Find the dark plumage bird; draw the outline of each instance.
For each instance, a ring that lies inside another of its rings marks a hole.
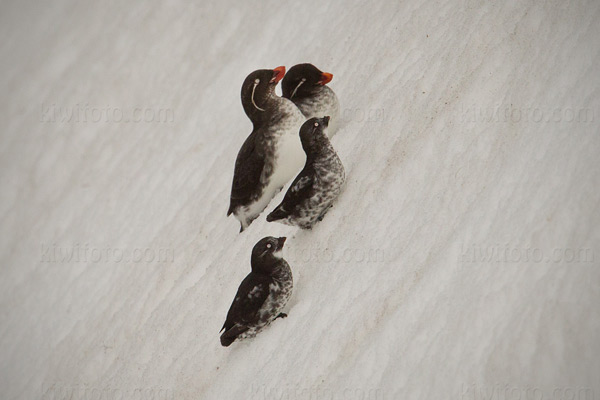
[[[240,222],[242,232],[264,210],[271,200],[282,188],[290,180],[294,177],[303,165],[305,158],[298,135],[298,130],[305,118],[292,102],[275,94],[275,87],[285,74],[285,67],[278,67],[272,70],[258,70],[248,75],[243,84],[241,92],[241,98],[244,111],[253,123],[253,130],[240,149],[236,159],[228,215],[233,213]]]
[[[304,229],[311,229],[317,222],[321,220],[339,194],[345,181],[345,174],[344,167],[324,132],[328,125],[329,117],[320,118],[313,118],[305,122],[300,129],[300,136],[307,159],[304,168],[295,179],[287,191],[283,200],[267,217],[267,222],[278,221],[285,224],[298,226]]]
[[[329,138],[335,134],[336,125],[339,114],[339,103],[336,95],[326,84],[332,80],[333,75],[329,73],[321,71],[310,63],[294,65],[285,76],[282,82],[282,96],[293,101],[307,119],[327,115],[331,118],[329,126],[328,134]]]
[[[241,282],[222,329],[226,331],[220,337],[221,345],[228,346],[236,340],[244,339],[253,337],[278,317],[287,317],[282,312],[292,293],[293,283],[292,273],[289,265],[280,255],[286,238],[265,237],[254,246],[251,258],[252,272]]]

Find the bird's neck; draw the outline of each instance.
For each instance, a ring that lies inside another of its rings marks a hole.
[[[252,95],[244,97],[242,102],[245,113],[252,122],[255,128],[259,128],[268,122],[271,117],[273,111],[277,106],[279,97],[274,93],[274,88],[270,88],[264,95],[260,96],[256,95],[253,98]]]
[[[307,162],[313,162],[320,158],[322,154],[324,148],[331,146],[328,140],[323,133],[320,137],[314,138],[311,143],[307,143],[303,142],[302,146],[307,156]]]

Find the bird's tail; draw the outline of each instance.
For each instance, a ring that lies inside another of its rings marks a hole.
[[[241,227],[240,228],[240,233],[244,231],[249,225],[252,221],[250,220],[251,221],[245,220],[243,216],[239,216],[235,214],[234,215],[240,222]],[[236,206],[231,201],[230,206],[226,216],[228,216],[234,213]]]
[[[224,347],[228,347],[230,345],[235,341],[236,337],[227,336],[225,332],[220,338],[221,345]]]
[[[288,215],[286,211],[279,207],[278,207],[270,213],[266,218],[268,222],[271,222],[283,219],[287,217]]]
[[[233,343],[237,338],[239,335],[247,331],[248,329],[249,328],[238,325],[234,325],[234,326],[224,332],[220,337],[220,341],[222,345],[222,346],[227,347]]]

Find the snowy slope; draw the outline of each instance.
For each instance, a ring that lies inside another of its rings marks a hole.
[[[597,1],[563,2],[444,0],[429,2],[312,2],[190,5],[180,0],[159,6],[140,1],[81,2],[58,0],[51,2],[6,1],[0,7],[0,121],[1,236],[0,251],[0,398],[5,399],[472,399],[600,397],[600,269],[600,73],[600,5]],[[345,165],[349,181],[337,204],[311,233],[259,219],[240,236],[238,221],[225,217],[235,157],[251,127],[241,108],[238,90],[251,70],[309,61],[335,76],[330,85],[341,100],[343,122],[332,142]],[[239,283],[248,272],[252,245],[265,235],[288,235],[285,254],[294,272],[295,286],[287,320],[279,320],[254,340],[222,349],[217,336]],[[126,123],[120,115],[139,118]]]

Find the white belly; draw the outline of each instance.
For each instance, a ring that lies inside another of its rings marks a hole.
[[[286,99],[282,99],[286,101],[283,106],[287,106],[290,113],[291,117],[282,122],[275,135],[278,138],[276,142],[276,149],[274,153],[274,166],[271,175],[266,175],[264,171],[260,181],[268,182],[260,197],[254,202],[238,210],[236,216],[241,222],[244,228],[248,226],[252,221],[260,215],[268,205],[274,196],[292,179],[298,174],[305,163],[306,157],[300,141],[299,130],[305,119],[302,114],[293,103]]]
[[[268,205],[272,199],[292,179],[298,174],[305,163],[306,157],[301,145],[299,134],[294,135],[285,133],[280,139],[276,154],[273,173],[269,178],[268,183],[261,196],[253,203],[246,207],[244,214],[253,219],[261,213]]]

